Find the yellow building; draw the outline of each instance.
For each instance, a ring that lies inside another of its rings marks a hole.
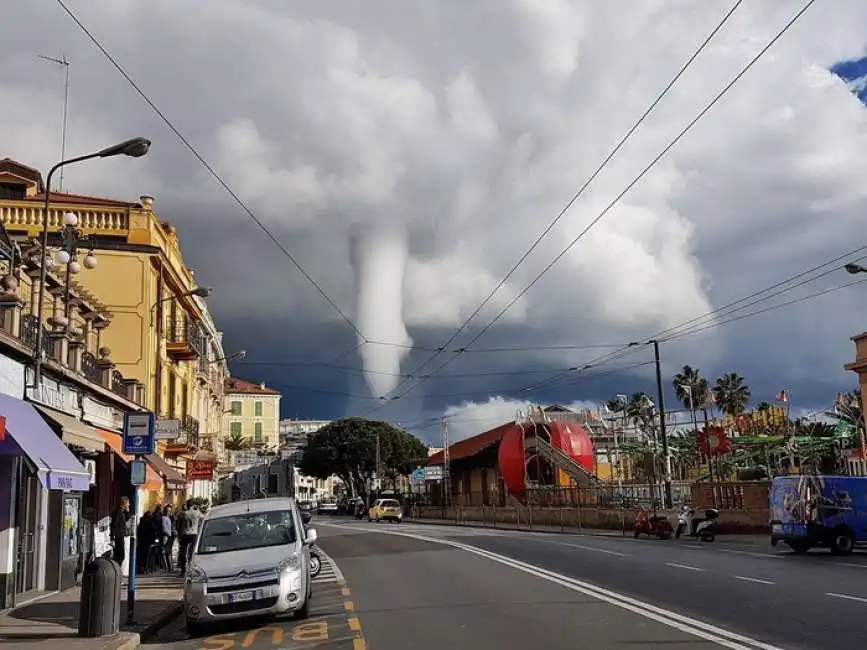
[[[153,197],[141,196],[139,202],[125,202],[103,198],[52,192],[48,211],[49,245],[57,248],[61,243],[60,229],[74,216],[80,258],[91,248],[97,258],[96,268],[83,268],[75,280],[113,313],[113,325],[101,335],[100,344],[120,374],[141,383],[142,403],[162,419],[179,419],[180,437],[160,443],[160,453],[183,474],[188,459],[215,460],[222,417],[222,388],[228,373],[220,335],[200,295],[207,295],[183,260],[176,229],[156,215]],[[41,230],[44,199],[41,178],[30,178],[15,187],[27,187],[24,191],[4,192],[0,183],[0,219],[11,236],[38,237]]]
[[[223,437],[242,438],[248,441],[252,447],[267,450],[276,451],[279,443],[279,423],[281,394],[277,391],[266,387],[264,383],[254,383],[232,377],[225,382],[224,399]]]

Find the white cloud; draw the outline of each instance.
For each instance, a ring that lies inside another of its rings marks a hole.
[[[175,1],[77,2],[79,15],[349,315],[355,314],[354,283],[346,239],[360,223],[403,224],[409,245],[403,300],[391,300],[415,340],[435,345],[445,340],[517,260],[728,9],[718,3],[648,0],[625,14],[617,3],[528,0],[430,3],[422,21],[410,4],[386,0],[367,4],[210,1],[207,12],[178,12]],[[826,71],[831,64],[864,53],[867,4],[842,1],[813,9],[737,85],[487,336],[504,336],[515,346],[565,342],[584,344],[638,339],[828,259],[862,239],[867,197],[867,112],[845,84]],[[339,320],[318,293],[312,290],[253,227],[237,245],[248,263],[225,264],[224,242],[222,224],[246,218],[58,9],[26,0],[11,0],[2,29],[6,51],[17,53],[0,63],[0,141],[5,155],[45,169],[58,156],[62,82],[35,54],[66,51],[73,63],[68,152],[77,153],[136,134],[153,135],[155,148],[144,161],[105,161],[69,168],[69,189],[130,198],[153,192],[162,217],[175,223],[189,217],[174,210],[207,200],[211,241],[184,242],[217,289],[213,300],[218,314],[254,314],[259,327],[320,329]],[[793,0],[744,4],[687,74],[477,320],[477,328],[506,304],[599,213],[801,6]],[[860,330],[867,306],[843,293],[666,346],[666,361],[737,371],[773,368],[781,385],[806,374],[834,383],[853,352],[847,334]],[[557,354],[558,365],[583,362],[585,353]],[[538,364],[540,355],[528,351],[515,365]],[[472,370],[474,356],[455,364]]]

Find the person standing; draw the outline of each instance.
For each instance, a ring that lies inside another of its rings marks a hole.
[[[177,535],[175,525],[175,518],[173,515],[173,507],[168,503],[164,508],[163,512],[162,521],[166,562],[169,572],[172,572],[173,549],[175,540]]]
[[[122,566],[126,555],[125,550],[125,539],[128,534],[128,527],[131,514],[130,511],[130,501],[128,497],[124,496],[119,499],[119,506],[115,511],[112,516],[110,528],[110,534],[113,547],[112,559]]]
[[[199,531],[199,527],[202,515],[192,500],[188,500],[185,505],[183,510],[178,519],[178,531],[180,539],[179,557],[180,573],[185,574],[188,561],[196,541]]]

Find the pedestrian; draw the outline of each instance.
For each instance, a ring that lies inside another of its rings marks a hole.
[[[202,516],[198,508],[191,499],[186,502],[184,509],[178,519],[178,532],[180,541],[179,558],[180,570],[181,574],[185,574],[189,558],[195,545],[199,531],[199,527]]]
[[[175,540],[177,536],[175,518],[173,515],[173,507],[168,503],[163,510],[162,524],[163,526],[165,555],[168,571],[171,573],[173,564],[173,551]]]
[[[114,512],[112,516],[110,528],[110,533],[113,546],[112,559],[120,565],[122,565],[126,556],[125,547],[125,539],[129,532],[128,528],[131,515],[130,510],[130,501],[128,497],[124,496],[119,499],[119,506]]]
[[[147,572],[149,555],[151,546],[156,542],[156,528],[152,511],[145,511],[140,520],[136,532],[136,564],[137,573],[143,574]]]

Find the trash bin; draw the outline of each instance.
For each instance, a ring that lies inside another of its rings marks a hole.
[[[100,558],[86,565],[82,578],[80,602],[78,636],[83,637],[97,637],[118,634],[120,625],[121,591],[121,573],[119,565],[111,559]]]

